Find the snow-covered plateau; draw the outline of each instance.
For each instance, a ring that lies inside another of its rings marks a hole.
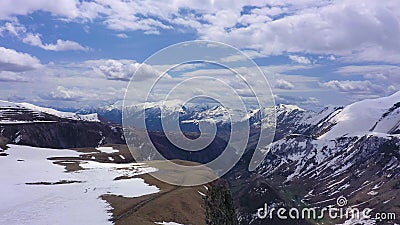
[[[135,178],[115,180],[118,176],[132,176],[150,172],[156,170],[140,164],[130,163],[124,164],[104,163],[88,160],[79,160],[79,165],[82,169],[74,171],[67,171],[63,165],[58,164],[59,160],[54,160],[54,157],[78,157],[81,153],[71,150],[50,149],[15,145],[11,145],[6,152],[8,155],[0,157],[0,179],[1,187],[0,210],[0,224],[15,225],[72,224],[76,225],[80,224],[84,225],[91,224],[101,225],[112,224],[111,219],[110,205],[99,197],[106,194],[119,195],[126,197],[136,197],[158,192],[159,188],[146,184],[142,178]],[[62,164],[77,163],[71,160],[62,160]],[[99,150],[114,151],[106,148],[100,148]]]

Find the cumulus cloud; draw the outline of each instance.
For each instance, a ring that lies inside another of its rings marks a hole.
[[[37,58],[26,53],[24,53],[18,52],[12,49],[8,49],[3,47],[0,47],[0,71],[4,71],[19,72],[32,70],[40,68],[42,66],[40,62]]]
[[[248,60],[248,58],[252,59],[264,57],[266,55],[264,55],[257,51],[251,50],[246,50],[241,52],[244,54],[231,55],[225,57],[220,60],[221,62],[225,62],[229,63],[233,62],[244,61]]]
[[[136,81],[141,81],[149,79],[154,79],[164,73],[158,70],[154,67],[146,64],[142,64],[137,62],[133,60],[116,60],[110,59],[108,60],[93,60],[87,61],[87,64],[91,66],[93,70],[102,75],[106,78],[110,80],[129,81],[136,72],[137,77]],[[171,77],[167,74],[163,77],[168,78]]]
[[[298,96],[284,95],[274,95],[275,100],[277,104],[292,104],[297,105],[304,108],[318,111],[321,110],[322,105],[320,101],[320,99],[311,96],[307,97]]]
[[[138,66],[138,63],[133,61],[126,61],[110,60],[106,60],[103,65],[100,65],[97,69],[108,79],[112,80],[116,80],[129,81],[131,77],[132,77]]]
[[[123,0],[107,1],[101,0],[87,1],[61,0],[56,2],[49,0],[33,0],[28,2],[17,0],[17,2],[5,1],[0,2],[0,17],[8,17],[14,15],[27,15],[32,12],[41,10],[49,12],[56,16],[81,21],[100,21],[110,29],[118,31],[130,31],[140,30],[147,34],[158,34],[163,30],[174,28],[179,31],[195,31],[199,38],[226,42],[240,48],[253,49],[268,55],[287,53],[304,53],[329,55],[348,61],[400,62],[400,2],[395,0],[380,1],[374,0],[334,1],[319,1],[315,0],[299,1],[254,1],[240,0],[233,2],[224,0],[220,1],[191,1],[177,0],[155,1]],[[51,50],[58,49],[83,49],[79,46],[70,42],[65,43],[61,42],[45,47]],[[291,54],[295,61],[301,63],[310,63],[305,58]],[[119,37],[125,36],[120,32]]]
[[[252,24],[235,29],[216,29],[212,33],[210,27],[206,27],[199,32],[205,37],[217,40],[225,40],[238,46],[244,47],[245,42],[247,47],[260,48],[266,53],[275,54],[280,54],[283,52],[301,52],[330,54],[334,54],[342,56],[356,56],[361,58],[355,60],[367,60],[377,61],[386,60],[386,58],[376,57],[378,54],[364,54],[374,48],[374,52],[382,54],[389,51],[399,52],[400,43],[396,40],[400,38],[399,13],[400,4],[395,1],[375,2],[377,1],[335,1],[325,5],[307,9],[293,10],[289,16],[282,16],[270,22]]]
[[[113,103],[123,97],[124,89],[118,89],[111,87],[104,88],[100,88],[88,87],[84,89],[76,86],[58,86],[52,89],[49,93],[41,93],[40,98],[47,101],[66,102],[93,102],[100,103],[104,104],[104,101]]]
[[[26,28],[20,24],[14,21],[10,21],[12,22],[7,22],[2,26],[0,26],[0,36],[2,36],[6,33],[7,33],[14,36],[19,37],[21,33],[22,33],[26,32]]]
[[[87,62],[76,62],[74,63],[50,63],[37,69],[21,72],[14,72],[4,71],[0,72],[0,95],[2,99],[9,99],[12,101],[23,101],[30,102],[34,104],[71,108],[79,108],[85,105],[93,107],[112,104],[119,100],[123,99],[126,86],[126,83],[114,80],[107,80],[105,77],[93,72],[92,65]]]
[[[48,97],[53,100],[66,100],[68,101],[77,100],[82,97],[82,91],[81,91],[77,89],[68,89],[62,86],[58,86],[57,89],[51,92],[50,93],[47,97]]]
[[[21,15],[27,15],[33,12],[38,10],[50,12],[54,15],[70,18],[76,18],[79,14],[79,10],[77,6],[77,1],[73,0],[59,0],[55,1],[51,0],[32,0],[28,1],[22,0],[7,0],[3,1],[0,1],[0,18],[8,18],[12,16]]]
[[[373,95],[380,95],[384,94],[388,92],[392,92],[396,89],[395,88],[394,86],[389,86],[389,87],[376,84],[375,84],[368,80],[359,81],[343,80],[345,81],[333,80],[331,81],[325,82],[321,84],[323,87],[332,88],[337,90],[341,92],[352,93],[352,94]]]
[[[129,36],[124,33],[120,33],[116,35],[117,37],[125,39],[128,38],[128,37]]]
[[[0,82],[25,82],[29,81],[25,77],[18,73],[7,71],[0,71]]]
[[[64,51],[73,50],[86,51],[89,49],[86,47],[84,47],[78,43],[73,41],[65,40],[58,39],[55,44],[44,44],[41,39],[40,35],[38,34],[27,33],[25,38],[22,39],[23,42],[30,45],[39,47],[46,50],[57,51]]]
[[[276,83],[274,87],[279,89],[290,90],[294,88],[295,86],[291,83],[287,81],[282,79],[278,79],[277,81],[276,79]]]
[[[346,66],[338,68],[336,72],[340,74],[345,76],[360,75],[367,79],[375,80],[378,82],[387,82],[396,83],[400,84],[400,77],[398,76],[400,73],[400,66],[390,65],[357,65],[353,66]]]
[[[58,39],[55,44],[47,44],[43,43],[42,38],[40,34],[28,32],[27,28],[21,24],[17,20],[10,22],[6,22],[0,29],[0,35],[8,34],[9,35],[14,36],[21,40],[26,44],[42,48],[42,49],[54,51],[70,51],[68,50],[86,51],[90,48],[85,47],[74,41]]]
[[[337,55],[349,60],[388,61],[399,61],[400,40],[400,3],[394,0],[381,2],[373,0],[339,1],[322,2],[318,1],[251,1],[239,0],[234,3],[223,1],[157,1],[132,1],[95,1],[90,3],[91,7],[85,7],[84,13],[100,19],[111,29],[118,30],[142,30],[148,33],[158,34],[160,30],[178,26],[194,29],[201,38],[227,42],[242,48],[259,50],[266,54],[273,54],[305,52],[318,54]],[[297,57],[301,64],[309,61]],[[244,11],[245,6],[250,6],[254,9]]]
[[[351,76],[361,76],[375,86],[379,86],[386,90],[386,92],[379,92],[377,93],[390,94],[394,91],[400,90],[400,76],[399,78],[400,70],[400,66],[383,64],[381,65],[362,65],[346,66],[338,68],[336,72],[341,75],[346,77]]]
[[[158,33],[160,29],[170,29],[170,24],[189,26],[195,29],[202,38],[225,41],[240,47],[259,49],[269,54],[278,54],[285,52],[331,53],[346,56],[358,51],[360,54],[378,45],[383,53],[392,48],[399,49],[398,39],[400,35],[398,23],[400,5],[394,1],[377,2],[371,0],[366,4],[361,4],[361,1],[342,1],[322,3],[318,1],[280,2],[261,2],[235,1],[235,4],[224,2],[203,2],[171,1],[160,2],[146,1],[125,1],[105,2],[95,1],[99,9],[108,9],[103,19],[109,28],[117,30],[144,30],[151,33]],[[247,5],[251,5],[255,8],[249,12],[243,14],[243,7]],[[192,9],[193,13],[188,10],[179,10],[183,8]],[[151,20],[147,17],[152,15]],[[382,60],[376,58],[372,60]]]
[[[311,64],[310,58],[309,60],[308,58],[303,56],[290,55],[287,57],[290,57],[288,58],[294,62],[301,64]]]

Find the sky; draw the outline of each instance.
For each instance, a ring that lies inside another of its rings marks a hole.
[[[185,41],[202,40],[222,42],[239,49],[254,60],[265,74],[277,103],[295,104],[308,109],[318,110],[327,105],[344,105],[364,99],[390,95],[400,89],[400,0],[377,1],[373,0],[331,0],[327,1],[305,0],[238,0],[234,1],[222,0],[167,0],[163,1],[143,0],[28,0],[1,0],[0,5],[0,99],[17,102],[28,102],[33,104],[61,109],[74,109],[105,106],[122,100],[130,79],[136,70],[146,59],[165,47]],[[225,62],[238,62],[243,60],[235,54],[224,58]],[[153,71],[167,68],[168,63],[151,66],[149,77]]]

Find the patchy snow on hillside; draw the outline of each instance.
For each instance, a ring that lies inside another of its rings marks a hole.
[[[31,224],[35,225],[50,224],[93,224],[100,225],[113,223],[109,220],[111,216],[109,204],[101,199],[101,195],[108,194],[121,195],[127,197],[136,197],[159,192],[157,187],[146,184],[143,179],[137,178],[118,180],[113,180],[120,176],[130,176],[155,171],[151,168],[147,168],[143,165],[134,163],[126,164],[102,163],[91,161],[81,161],[80,166],[84,169],[73,172],[66,172],[63,166],[55,164],[46,158],[53,157],[78,157],[79,153],[72,150],[61,150],[11,145],[7,152],[8,156],[0,157],[0,179],[1,185],[0,212],[0,224]]]
[[[174,222],[155,222],[155,224],[164,225],[183,225],[185,224],[181,224]]]
[[[97,147],[96,149],[102,152],[110,154],[113,153],[119,152],[119,150],[115,149],[112,147]]]
[[[54,123],[58,121],[26,121],[10,120],[0,120],[0,125],[10,125],[25,124],[42,123]]]

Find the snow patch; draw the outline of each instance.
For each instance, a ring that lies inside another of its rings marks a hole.
[[[113,153],[119,152],[119,150],[115,149],[112,147],[97,147],[96,149],[104,153],[110,154]]]
[[[81,161],[81,166],[84,170],[66,173],[63,166],[58,165],[46,159],[52,157],[78,157],[80,153],[70,150],[49,149],[25,146],[10,145],[7,157],[0,158],[0,169],[7,172],[0,173],[3,194],[0,200],[0,224],[31,224],[35,225],[48,224],[94,224],[98,225],[111,224],[110,206],[99,197],[105,194],[121,195],[127,197],[136,197],[158,192],[159,188],[146,184],[142,178],[136,178],[120,180],[114,180],[116,177],[126,175],[132,176],[156,170],[136,163],[122,164],[92,162],[94,161]],[[62,181],[79,181],[80,183],[49,185],[28,185],[25,183],[37,183],[44,182],[52,183]],[[17,162],[22,158],[23,162]]]
[[[174,222],[155,222],[155,224],[164,225],[183,225],[185,224],[181,224]]]

